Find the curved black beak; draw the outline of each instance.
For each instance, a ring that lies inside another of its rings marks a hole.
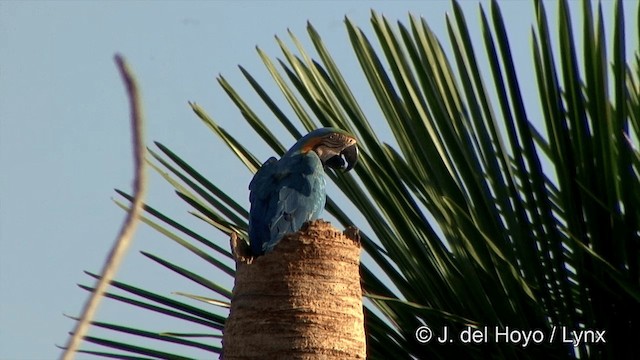
[[[347,164],[345,171],[349,171],[350,170],[356,165],[358,158],[358,149],[357,144],[354,144],[346,148],[340,153],[341,157],[343,157]]]
[[[354,167],[357,162],[358,158],[358,148],[356,143],[343,149],[339,154],[334,156],[326,161],[325,166],[335,169],[341,169],[345,171],[345,172],[350,170]]]

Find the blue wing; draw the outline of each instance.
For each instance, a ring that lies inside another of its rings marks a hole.
[[[249,185],[251,206],[249,224],[249,234],[252,252],[256,255],[271,251],[284,234],[298,231],[306,221],[317,219],[324,207],[326,200],[324,172],[320,159],[313,151],[308,153],[284,157],[278,161],[274,158],[268,159],[254,177]]]

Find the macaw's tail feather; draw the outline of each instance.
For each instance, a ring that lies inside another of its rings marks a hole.
[[[224,360],[239,359],[294,358],[316,359],[366,359],[366,349],[359,267],[360,260],[360,244],[357,230],[351,228],[343,233],[332,227],[330,223],[320,220],[305,223],[300,231],[285,235],[272,252],[258,257],[252,257],[245,242],[232,239],[232,246],[236,261],[237,270],[230,313],[225,326],[223,338],[223,356]]]

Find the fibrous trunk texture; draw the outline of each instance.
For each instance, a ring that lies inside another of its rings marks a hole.
[[[230,313],[225,326],[223,338],[223,356],[224,360],[241,359],[365,359],[366,349],[359,267],[360,245],[357,230],[352,228],[342,233],[327,222],[318,220],[306,224],[300,231],[285,236],[271,253],[255,258],[248,256],[247,244],[232,236],[232,242],[237,268]]]

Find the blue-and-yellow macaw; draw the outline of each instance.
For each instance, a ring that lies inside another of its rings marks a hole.
[[[252,253],[257,256],[271,251],[284,234],[298,231],[305,222],[317,219],[324,208],[326,201],[324,166],[349,171],[355,164],[359,155],[355,137],[344,131],[333,128],[320,128],[309,133],[298,141],[278,160],[273,157],[269,158],[256,173],[249,185],[250,195],[249,237]]]

